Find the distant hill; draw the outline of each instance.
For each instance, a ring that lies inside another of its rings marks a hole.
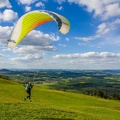
[[[11,70],[5,69],[1,69],[0,72],[9,72]]]
[[[9,78],[3,75],[0,75],[0,82],[1,86],[3,83],[7,85],[10,84],[16,84],[16,82],[9,80]]]
[[[0,78],[5,79],[5,80],[9,78],[3,75],[0,75]]]
[[[75,93],[53,90],[42,88],[35,84],[32,90],[32,102],[27,101],[23,101],[25,94],[24,85],[20,84],[14,82],[14,84],[8,84],[12,82],[13,81],[2,79],[4,78],[0,78],[0,119],[2,120],[9,119],[24,120],[28,119],[33,120],[31,119],[40,120],[119,120],[120,118],[120,102],[118,101],[111,100],[107,100],[91,96],[84,95]]]

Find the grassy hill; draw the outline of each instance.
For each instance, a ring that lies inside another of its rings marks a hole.
[[[107,100],[95,97],[79,94],[54,90],[47,89],[43,88],[41,88],[35,85],[33,89],[32,90],[32,102],[27,101],[23,101],[23,99],[25,95],[25,93],[23,85],[14,82],[9,80],[5,80],[4,78],[0,78],[0,120],[23,120],[27,119],[32,120],[79,120],[119,120],[120,118],[120,103],[119,101]]]

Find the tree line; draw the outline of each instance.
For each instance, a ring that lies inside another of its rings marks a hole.
[[[120,100],[120,95],[119,95],[116,93],[114,93],[110,94],[105,91],[97,90],[93,91],[89,90],[84,90],[83,93],[84,94],[86,95],[97,96],[101,98],[108,99]]]

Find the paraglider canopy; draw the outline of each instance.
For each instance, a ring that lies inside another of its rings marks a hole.
[[[68,33],[70,28],[70,24],[67,18],[65,18],[65,17],[54,12],[43,10],[34,10],[36,11],[32,11],[27,13],[20,18],[19,19],[13,29],[11,33],[11,35],[8,41],[8,46],[9,48],[13,48],[16,47],[27,34],[35,28],[45,23],[55,20],[58,26],[59,33],[60,31],[62,34],[66,34]]]

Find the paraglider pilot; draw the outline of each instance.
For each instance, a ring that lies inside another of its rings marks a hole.
[[[32,89],[34,85],[33,84],[32,85],[30,81],[26,86],[25,84],[25,90],[27,94],[24,98],[24,100],[29,99],[30,102],[31,100],[31,89]]]

